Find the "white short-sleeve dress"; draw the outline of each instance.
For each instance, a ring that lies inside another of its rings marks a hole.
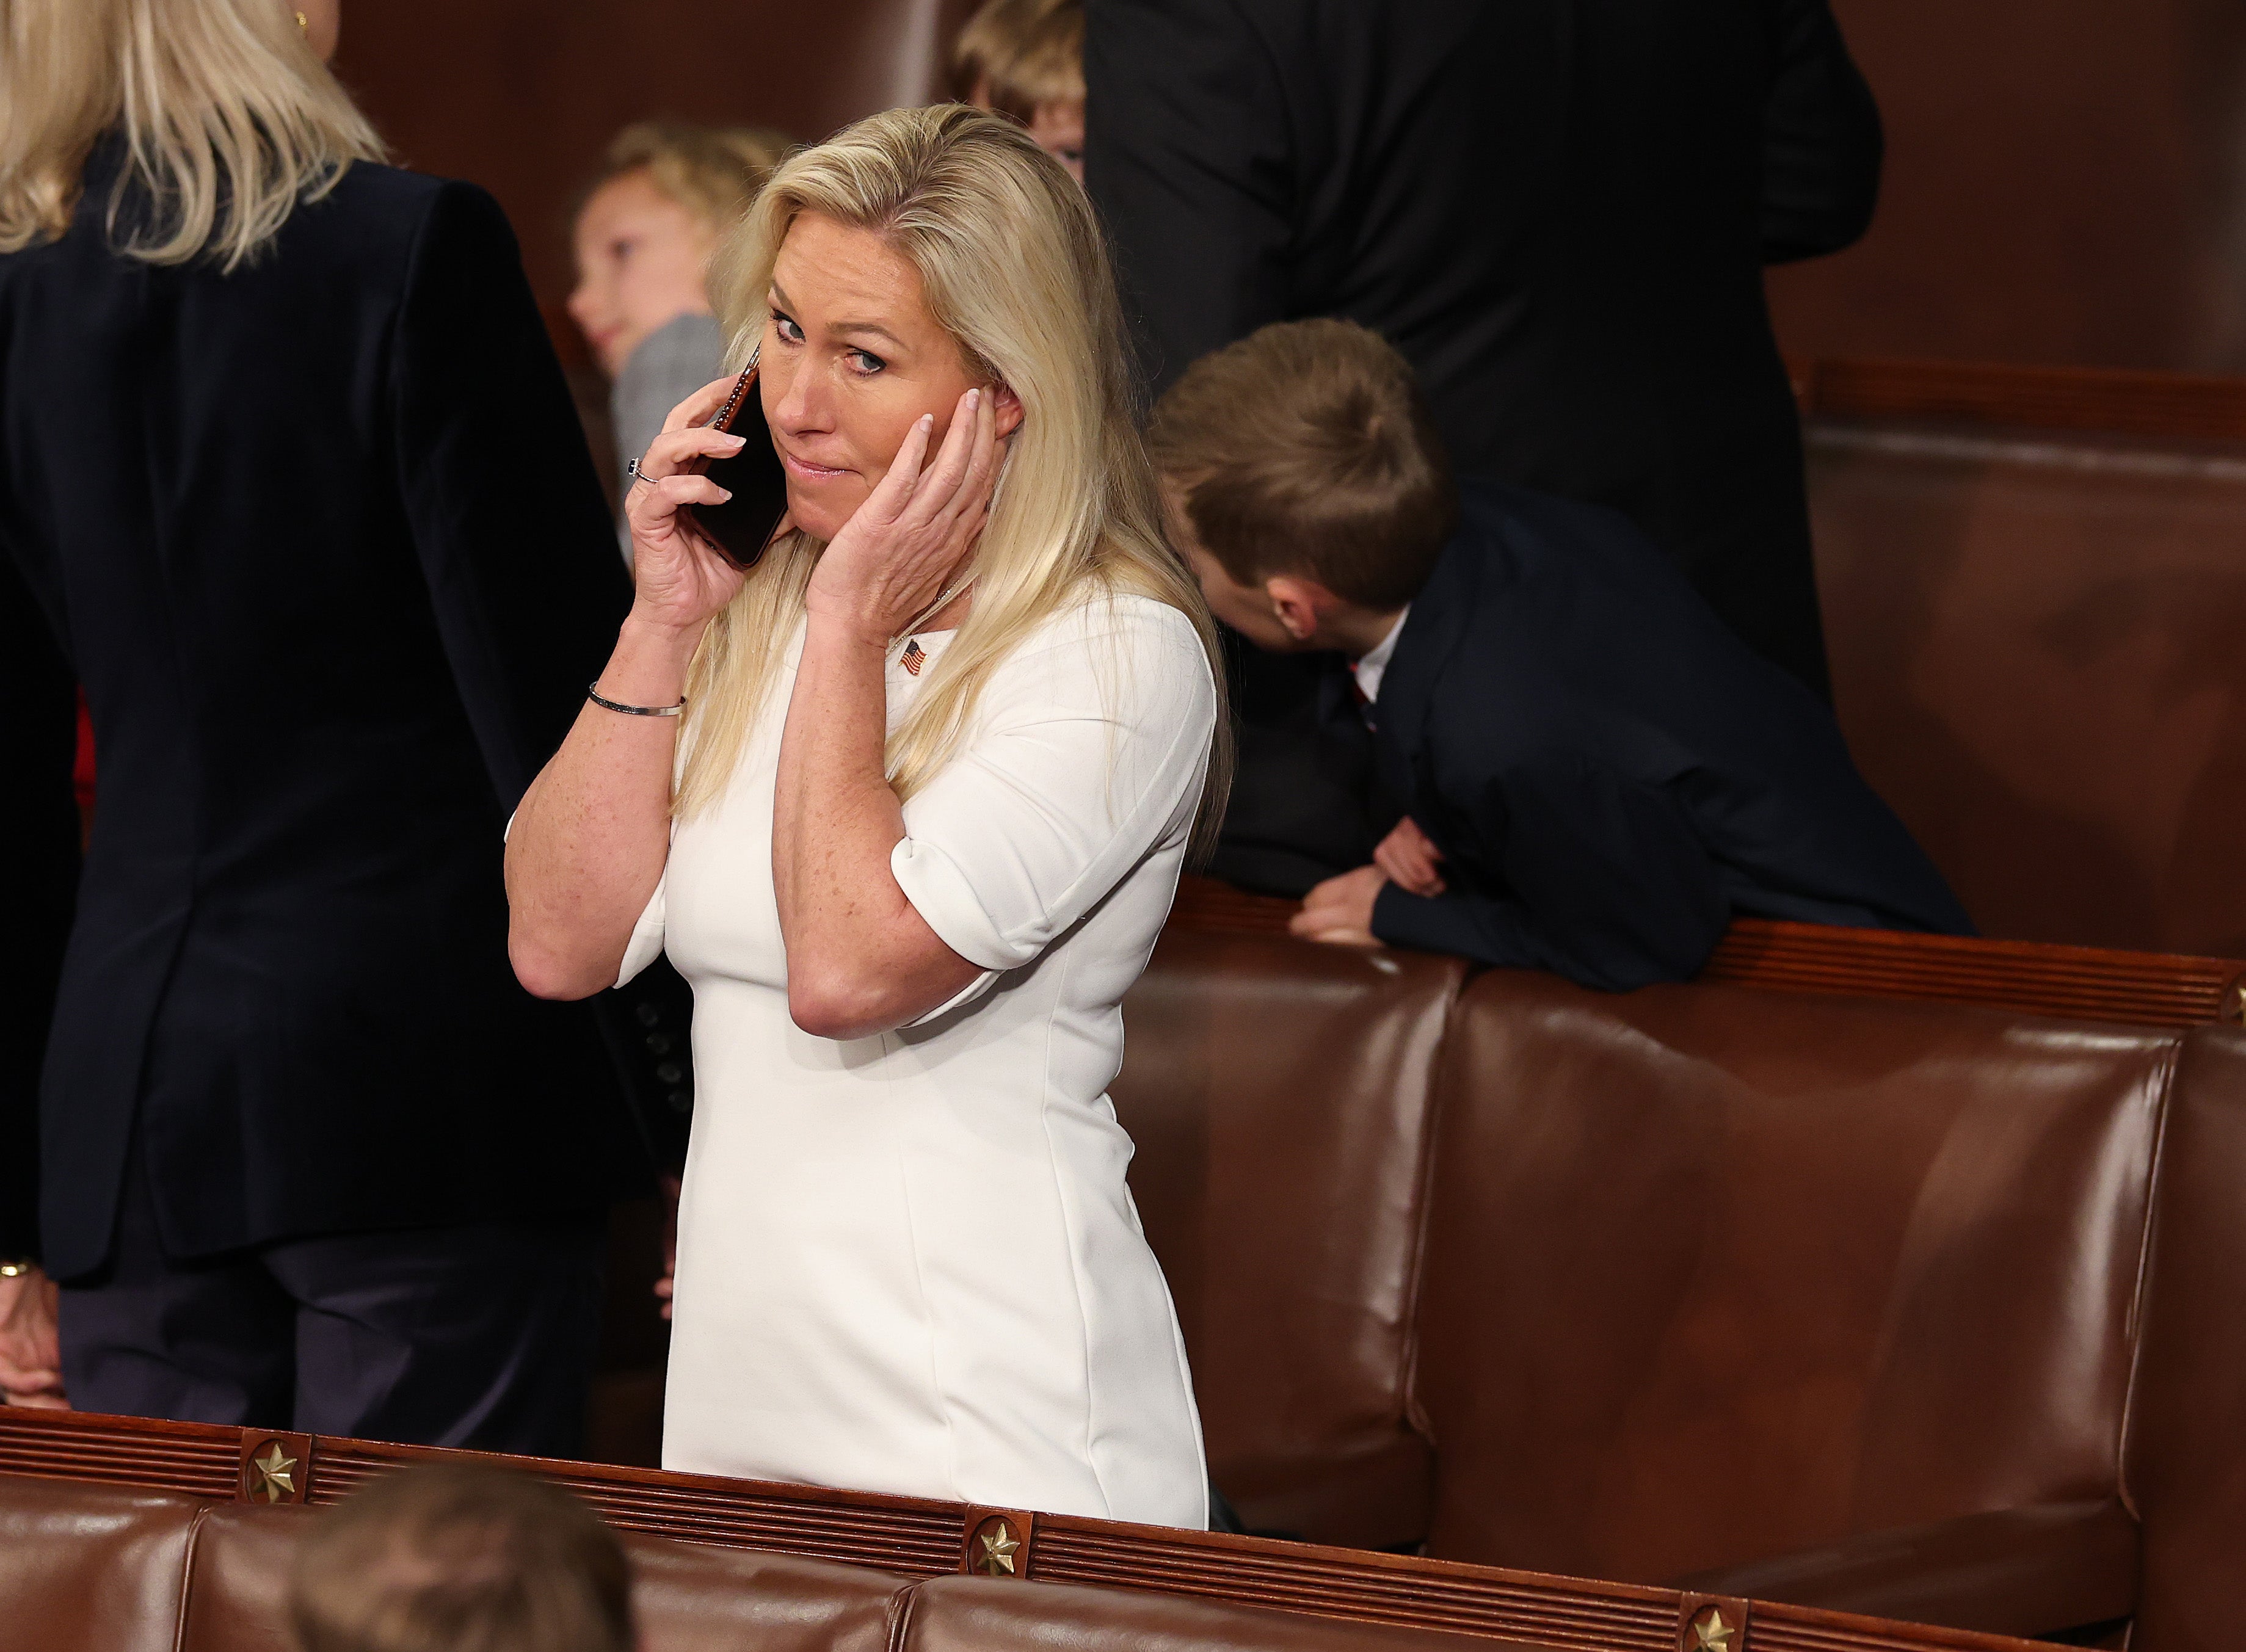
[[[1206,1481],[1197,1413],[1174,1308],[1125,1184],[1132,1147],[1105,1093],[1123,1056],[1120,1000],[1141,971],[1170,905],[1201,792],[1216,700],[1205,656],[1186,616],[1147,598],[1099,595],[1048,622],[997,670],[959,754],[909,803],[891,867],[907,896],[944,942],[987,972],[956,1000],[909,1027],[839,1043],[804,1033],[791,1022],[770,860],[776,764],[801,631],[722,801],[676,830],[663,882],[635,933],[624,979],[664,949],[694,988],[697,1099],[681,1210],[664,1453],[665,1467],[1194,1527],[1207,1524]],[[949,640],[922,633],[920,676],[891,663],[887,687],[893,727]]]

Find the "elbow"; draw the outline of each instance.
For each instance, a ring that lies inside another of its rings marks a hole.
[[[569,957],[552,948],[540,945],[517,934],[510,934],[509,959],[519,983],[534,996],[548,1001],[577,1001],[590,997],[615,983],[616,970],[613,965],[603,969],[597,961]]]
[[[842,969],[797,969],[792,960],[787,990],[790,1018],[800,1030],[813,1037],[841,1042],[867,1037],[893,1030],[909,1017],[898,1012],[875,977]]]

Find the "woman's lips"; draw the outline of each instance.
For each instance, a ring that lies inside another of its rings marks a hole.
[[[793,473],[808,480],[820,480],[831,479],[847,473],[844,470],[818,466],[800,459],[782,448],[779,452],[785,467]]]

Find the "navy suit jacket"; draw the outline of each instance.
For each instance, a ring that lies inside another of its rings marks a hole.
[[[1382,333],[1411,363],[1459,471],[1621,509],[1679,563],[1709,602],[1753,645],[1821,690],[1826,681],[1795,405],[1765,306],[1764,266],[1845,248],[1870,221],[1882,166],[1881,122],[1825,0],[1086,0],[1086,186],[1108,225],[1158,392],[1196,358],[1274,321],[1338,315]]]
[[[1831,711],[1793,676],[1751,650],[1713,614],[1668,559],[1618,513],[1518,489],[1477,482],[1463,489],[1461,527],[1414,602],[1378,691],[1375,745],[1380,785],[1443,850],[1448,892],[1425,899],[1390,884],[1378,897],[1372,927],[1381,939],[1508,965],[1550,969],[1587,985],[1619,990],[1697,973],[1735,913],[1839,925],[1969,933],[1970,923],[1938,872],[1855,769]]]
[[[34,601],[90,704],[99,793],[44,1067],[39,1199],[46,1264],[59,1276],[85,1275],[105,1260],[130,1145],[146,1153],[167,1249],[187,1257],[298,1236],[594,1207],[645,1168],[590,1009],[535,1002],[512,978],[500,864],[507,816],[568,727],[609,649],[630,597],[589,455],[503,214],[483,191],[375,165],[353,165],[325,199],[299,206],[262,258],[228,275],[206,262],[161,268],[119,255],[102,225],[116,158],[98,150],[73,225],[59,240],[0,256],[0,549],[16,566],[0,600]],[[67,879],[67,843],[10,876]],[[61,739],[68,692],[36,702]],[[45,792],[68,782],[51,761],[35,772]]]

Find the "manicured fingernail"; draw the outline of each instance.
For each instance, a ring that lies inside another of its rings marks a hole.
[[[719,494],[719,502],[724,502],[731,500],[733,496],[731,491],[721,487],[718,490]]]
[[[919,426],[923,431],[932,431],[933,424],[933,414],[923,414],[919,421]]]
[[[965,395],[965,408],[971,412],[980,405],[980,390],[971,389]]]
[[[721,437],[721,441],[731,449],[738,449],[745,444],[745,437],[734,433],[727,433]]]

